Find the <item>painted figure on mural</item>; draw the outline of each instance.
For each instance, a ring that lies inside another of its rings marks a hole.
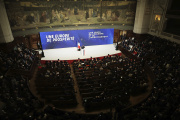
[[[31,14],[26,17],[26,21],[30,23],[31,24],[35,22],[34,15],[32,12]]]
[[[74,15],[78,15],[78,10],[77,6],[75,6],[74,11]]]
[[[85,19],[87,20],[89,17],[89,13],[87,9],[85,12]]]
[[[40,18],[40,22],[46,22],[47,12],[45,11],[43,11]]]

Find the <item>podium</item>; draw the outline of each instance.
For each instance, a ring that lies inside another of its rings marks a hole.
[[[85,46],[82,46],[81,49],[81,53],[84,57],[85,55]]]

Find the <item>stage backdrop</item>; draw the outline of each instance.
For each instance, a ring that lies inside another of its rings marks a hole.
[[[62,31],[44,32],[40,32],[40,35],[42,47],[44,49],[64,48],[69,47],[77,47],[78,41],[80,44],[80,46],[85,45],[83,46],[100,45],[109,44],[113,44],[114,34],[114,29],[89,29],[87,30],[76,30]]]

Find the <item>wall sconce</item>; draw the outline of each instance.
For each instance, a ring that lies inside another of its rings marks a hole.
[[[155,15],[155,21],[160,21],[161,16],[159,15]]]

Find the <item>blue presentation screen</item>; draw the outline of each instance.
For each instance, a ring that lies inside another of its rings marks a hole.
[[[44,32],[40,32],[40,35],[42,47],[44,49],[51,49],[60,48],[73,47],[77,47],[77,44],[80,43],[80,46],[85,45],[83,46],[100,45],[109,44],[113,44],[114,34],[114,29],[90,29],[86,30],[76,30],[62,31]]]

